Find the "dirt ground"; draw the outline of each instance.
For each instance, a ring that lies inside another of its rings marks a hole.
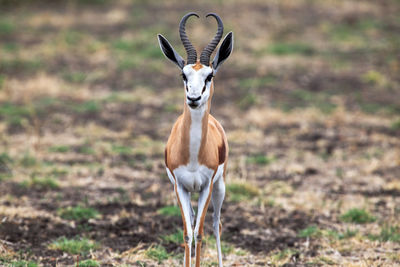
[[[344,1],[324,0],[277,1],[239,0],[202,2],[121,0],[19,1],[0,0],[0,266],[180,266],[183,259],[180,213],[164,165],[164,146],[174,121],[182,111],[183,91],[179,70],[160,53],[156,33],[163,33],[181,54],[185,56],[178,34],[179,19],[187,12],[196,10],[202,17],[188,21],[187,31],[193,43],[200,49],[211,39],[216,30],[215,21],[203,17],[212,10],[223,18],[226,33],[232,30],[235,35],[234,52],[215,77],[215,91],[211,112],[225,128],[230,146],[226,198],[222,211],[223,262],[228,266],[400,266],[400,2],[396,0],[370,1]],[[217,266],[217,257],[211,227],[212,206],[207,214],[202,266]]]

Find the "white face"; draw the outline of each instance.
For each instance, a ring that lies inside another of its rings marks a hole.
[[[196,64],[190,64],[185,66],[182,70],[182,74],[185,88],[186,96],[186,102],[191,109],[195,109],[201,107],[206,104],[210,96],[210,88],[213,76],[213,72],[212,68],[203,65],[200,69],[196,70],[192,67]]]

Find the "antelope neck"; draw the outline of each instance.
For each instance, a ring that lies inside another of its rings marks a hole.
[[[208,118],[210,107],[210,98],[207,103],[203,104],[201,107],[194,109],[189,108],[189,107],[185,101],[184,107],[183,120],[184,120],[183,125],[183,135],[185,139],[189,141],[187,145],[189,152],[189,158],[188,167],[189,171],[196,171],[199,166],[199,152],[201,147],[205,146],[207,138],[208,124]]]

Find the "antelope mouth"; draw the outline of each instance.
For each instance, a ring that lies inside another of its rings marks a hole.
[[[200,105],[194,102],[188,103],[188,105],[193,109],[194,109],[198,107]]]

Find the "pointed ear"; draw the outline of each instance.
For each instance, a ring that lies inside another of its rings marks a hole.
[[[173,62],[181,69],[184,67],[185,63],[183,59],[174,49],[165,37],[164,37],[160,34],[157,35],[160,47],[164,55]]]
[[[212,65],[215,73],[218,69],[222,64],[230,55],[233,49],[233,32],[229,32],[224,39],[216,54],[212,63]]]

